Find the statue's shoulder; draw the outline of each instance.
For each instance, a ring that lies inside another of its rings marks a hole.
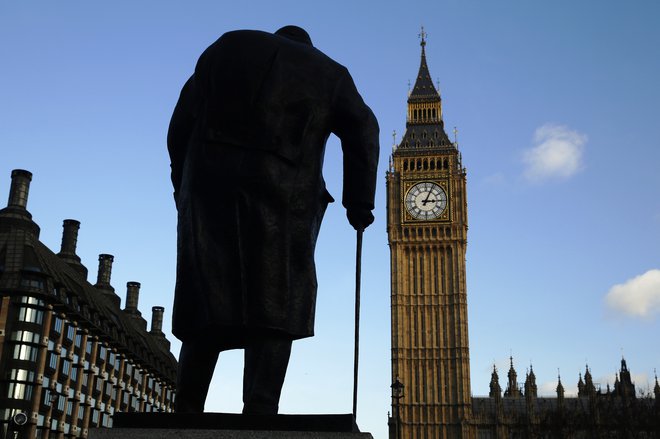
[[[224,33],[218,39],[214,44],[240,45],[263,44],[267,42],[273,42],[275,39],[273,34],[267,32],[256,30],[235,30]]]

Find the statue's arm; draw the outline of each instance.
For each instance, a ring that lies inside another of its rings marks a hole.
[[[167,139],[168,150],[171,162],[171,178],[175,194],[175,199],[180,187],[184,164],[186,156],[189,141],[195,124],[196,116],[196,95],[194,75],[188,79],[181,92],[179,99],[176,105],[170,122]]]
[[[349,74],[346,70],[344,75],[338,84],[334,101],[333,132],[340,138],[343,152],[343,190],[342,203],[346,209],[352,225],[356,226],[350,216],[358,217],[357,222],[361,222],[363,227],[368,226],[373,219],[370,212],[374,207],[374,203],[377,175],[377,169],[379,154],[379,128],[377,120],[370,108],[365,104]]]

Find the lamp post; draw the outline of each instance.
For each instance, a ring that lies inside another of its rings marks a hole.
[[[395,420],[395,438],[398,439],[400,438],[400,422],[399,401],[404,395],[404,386],[399,379],[398,375],[394,382],[391,386],[391,390],[393,407]]]

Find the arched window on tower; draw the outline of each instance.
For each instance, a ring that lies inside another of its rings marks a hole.
[[[403,170],[406,171],[408,170],[408,160],[404,160],[403,163]]]

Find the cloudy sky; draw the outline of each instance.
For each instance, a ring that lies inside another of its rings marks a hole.
[[[123,297],[126,281],[142,281],[140,309],[149,316],[151,306],[164,305],[170,318],[175,266],[175,210],[171,195],[165,137],[173,105],[199,54],[223,32],[241,27],[271,31],[289,23],[306,27],[316,46],[350,69],[360,92],[380,120],[382,149],[376,221],[365,233],[359,426],[385,439],[390,386],[389,257],[385,227],[384,174],[393,139],[403,135],[408,81],[414,81],[419,64],[419,34],[422,24],[428,34],[427,56],[431,74],[439,80],[448,135],[457,127],[457,139],[468,171],[469,235],[467,270],[473,394],[486,395],[493,362],[503,379],[511,354],[521,377],[532,363],[541,391],[553,393],[558,369],[569,393],[588,362],[597,383],[610,384],[624,354],[640,389],[646,390],[660,361],[656,337],[660,330],[660,147],[658,134],[660,6],[656,1],[427,1],[239,2],[146,0],[105,2],[2,2],[0,10],[0,192],[8,192],[11,169],[24,168],[34,173],[28,207],[42,230],[41,240],[57,252],[64,218],[81,220],[78,252],[95,279],[98,253],[114,254],[113,285]],[[317,248],[319,291],[316,337],[296,343],[280,408],[286,413],[345,413],[351,411],[354,235],[338,202],[329,208]],[[240,410],[241,353],[222,354],[206,410],[235,412]],[[336,199],[341,192],[340,149],[336,138],[330,138],[324,176]]]

